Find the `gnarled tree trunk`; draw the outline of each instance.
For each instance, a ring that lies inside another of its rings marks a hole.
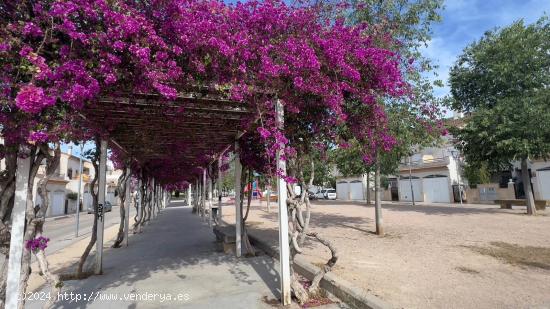
[[[98,216],[97,212],[98,206],[98,191],[96,187],[99,177],[99,159],[101,156],[101,152],[100,141],[96,137],[95,144],[95,151],[92,156],[91,161],[95,171],[93,180],[90,185],[93,204],[94,214],[94,220],[90,240],[79,260],[75,274],[68,274],[60,276],[65,280],[72,279],[82,279],[90,276],[94,273],[92,270],[86,271],[84,269],[85,264],[90,253],[97,240],[97,234]]]
[[[61,155],[60,146],[61,145],[57,144],[53,155],[50,154],[50,150],[47,144],[42,144],[37,147],[33,146],[31,152],[31,166],[28,183],[26,213],[26,224],[24,238],[24,243],[36,238],[38,235],[42,235],[46,212],[49,207],[49,200],[47,194],[47,184],[56,171],[59,166],[59,160]],[[28,280],[31,273],[31,252],[24,249],[22,257],[22,270],[20,280],[20,288],[19,293],[22,295],[26,290],[28,284]],[[39,180],[38,185],[37,192],[40,196],[42,201],[40,207],[34,207],[33,198],[34,179],[41,163],[44,158],[46,159],[46,168],[43,177]],[[53,289],[56,284],[57,286],[57,281],[47,281]],[[19,308],[24,308],[25,302],[24,298],[19,304]],[[41,253],[44,260],[46,259],[44,252]]]
[[[4,307],[8,266],[10,241],[11,235],[11,213],[13,208],[15,189],[15,180],[17,165],[17,151],[19,147],[18,145],[0,145],[2,147],[5,154],[5,163],[6,169],[0,172],[0,255],[0,263],[1,267],[0,274],[0,308]]]
[[[527,158],[523,158],[521,162],[521,170],[523,186],[525,194],[527,209],[527,214],[530,215],[536,215],[537,213],[536,206],[534,201],[534,197],[531,185],[531,181],[528,168],[528,163]]]
[[[120,204],[119,210],[120,212],[120,220],[119,227],[116,239],[112,247],[115,248],[119,248],[123,241],[125,236],[124,229],[126,222],[125,217],[126,219],[126,209],[130,207],[130,201],[126,201],[126,190],[130,190],[127,185],[128,183],[127,179],[131,177],[130,172],[128,166],[125,166],[122,173],[118,179],[117,188]]]
[[[307,192],[312,184],[314,179],[313,171],[308,183],[305,182],[303,171],[303,164],[299,158],[289,164],[295,174],[299,176],[300,182],[302,188],[300,196],[296,196],[292,186],[287,184],[288,197],[287,201],[289,216],[289,234],[291,242],[290,258],[291,274],[291,288],[294,295],[300,304],[304,304],[308,302],[311,296],[316,296],[319,292],[319,286],[326,273],[332,270],[338,259],[338,251],[332,242],[328,239],[310,229],[311,206]],[[306,237],[317,240],[331,251],[331,257],[327,262],[315,275],[308,290],[306,289],[293,269],[294,260],[297,255],[303,252],[302,247]],[[312,172],[314,169],[313,162],[310,162],[312,166]]]

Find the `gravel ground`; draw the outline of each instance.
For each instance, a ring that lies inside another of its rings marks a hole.
[[[536,256],[550,253],[550,211],[546,210],[535,217],[525,216],[525,208],[502,210],[495,206],[423,205],[414,206],[408,205],[384,204],[383,214],[386,234],[383,238],[374,234],[374,208],[363,204],[333,201],[320,201],[315,203],[312,212],[312,229],[322,234],[336,243],[340,258],[333,271],[341,277],[378,296],[396,307],[409,308],[550,308],[550,256]],[[276,204],[271,206],[272,212],[268,213],[264,204],[254,201],[247,223],[250,232],[274,243],[278,242]],[[304,255],[313,263],[318,264],[326,262],[330,255],[327,249],[316,243],[307,243]],[[234,223],[234,207],[229,206],[223,207],[224,221]],[[501,256],[501,248],[513,248]]]

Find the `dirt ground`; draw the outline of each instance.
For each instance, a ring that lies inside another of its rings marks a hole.
[[[390,204],[383,205],[383,217],[386,234],[383,238],[374,234],[374,207],[363,204],[333,201],[320,201],[315,203],[312,213],[312,229],[333,240],[339,251],[340,258],[334,270],[337,275],[378,296],[398,308],[550,308],[550,211],[546,210],[535,217],[525,216],[525,208],[502,210],[495,206],[423,205],[419,206]],[[249,231],[276,244],[278,240],[276,203],[272,203],[271,212],[267,212],[265,203],[254,202],[248,220]],[[327,249],[316,243],[307,243],[304,256],[314,264],[324,263],[330,256]],[[234,207],[229,206],[223,207],[223,221],[234,222]]]

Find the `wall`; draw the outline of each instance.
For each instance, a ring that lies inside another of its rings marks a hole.
[[[494,199],[511,199],[515,199],[515,194],[513,185],[511,184],[508,185],[508,188],[500,188],[498,183],[493,183],[489,184],[481,184],[476,187],[478,188],[468,188],[465,190],[466,198],[468,203],[479,204],[477,203],[484,204],[491,204]],[[487,200],[482,200],[481,193],[483,189],[490,189],[494,190],[495,194],[493,199]]]

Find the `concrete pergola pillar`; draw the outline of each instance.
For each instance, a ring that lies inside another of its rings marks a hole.
[[[202,211],[201,216],[204,221],[206,218],[206,175],[206,168],[203,168],[202,171],[202,188],[201,192],[202,196]]]
[[[191,198],[192,192],[192,184],[190,183],[187,189],[187,206],[191,206],[192,200],[192,196]]]
[[[137,197],[138,209],[138,220],[139,224],[138,228],[138,232],[141,232],[141,221],[143,217],[143,206],[144,208],[143,201],[143,191],[142,193],[143,182],[141,176],[138,182],[138,188],[137,192],[138,198]]]
[[[195,207],[197,211],[197,215],[201,216],[200,215],[200,207],[199,209],[200,203],[200,191],[199,178],[197,178],[195,182],[195,186],[194,203]]]
[[[24,245],[25,209],[26,211],[27,196],[30,168],[30,156],[25,158],[18,157],[17,163],[14,204],[12,212],[12,221],[10,243],[6,289],[6,295],[5,308],[18,308],[20,301],[20,279],[22,263],[22,256]]]
[[[125,238],[125,242],[126,246],[128,246],[130,218],[131,200],[131,169],[127,168],[128,177],[126,180],[125,188],[126,188],[125,194],[126,212],[124,230]]]
[[[279,209],[278,213],[279,225],[279,233],[280,271],[279,271],[281,287],[281,301],[283,305],[290,305],[291,301],[290,274],[290,260],[288,215],[287,204],[287,185],[286,180],[279,175],[277,179],[278,201],[278,205]],[[277,126],[281,132],[284,128],[284,109],[279,99],[276,103]],[[282,158],[283,150],[278,148],[276,158],[277,170],[284,175],[286,175],[286,163]]]
[[[222,177],[221,173],[222,173],[221,169],[222,163],[222,157],[221,155],[218,161],[218,179],[217,183],[218,199],[218,223],[221,224],[222,214]]]
[[[107,140],[102,139],[100,143],[100,147],[101,153],[100,152],[99,171],[98,200],[97,219],[97,223],[96,260],[95,274],[102,274],[103,249],[104,225],[104,208],[105,202],[106,180],[107,147]]]
[[[235,217],[236,221],[235,225],[236,231],[236,240],[235,244],[236,250],[236,256],[239,257],[242,255],[242,243],[241,239],[242,229],[242,215],[240,207],[240,201],[242,197],[240,196],[241,186],[241,174],[242,170],[240,158],[238,151],[239,151],[239,145],[237,140],[235,143],[235,159],[234,157],[235,167],[235,212],[236,216]]]
[[[208,207],[209,215],[208,213],[209,221],[209,227],[212,227],[213,214],[212,210],[213,206],[213,184],[211,174],[212,176],[212,167],[213,166],[209,165],[209,174],[207,178],[208,192],[207,191],[208,196],[207,197],[208,203]]]

